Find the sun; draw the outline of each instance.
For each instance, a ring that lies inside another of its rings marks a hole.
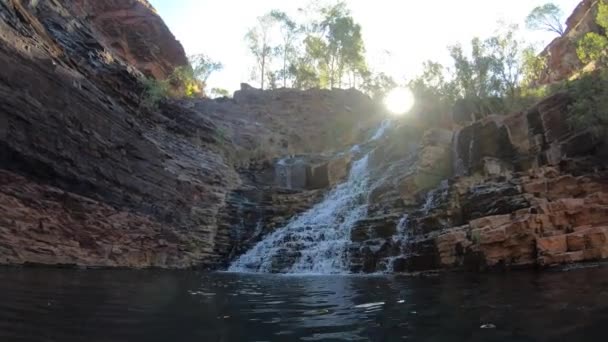
[[[384,99],[384,104],[387,109],[394,115],[402,115],[410,111],[414,105],[415,101],[413,93],[407,88],[395,88],[386,95]]]

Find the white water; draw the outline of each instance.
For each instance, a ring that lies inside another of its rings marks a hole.
[[[399,221],[396,228],[397,232],[393,237],[393,241],[397,242],[402,241],[404,241],[407,233],[407,231],[409,220],[409,215],[405,214]]]
[[[458,148],[459,148],[459,144],[460,130],[455,133],[452,143],[452,161],[453,175],[458,177],[465,175],[465,169],[464,162],[460,156]]]
[[[366,217],[368,200],[369,184],[369,170],[368,165],[369,153],[353,163],[347,181],[339,185],[328,194],[324,200],[307,211],[291,220],[286,226],[279,229],[269,235],[232,263],[228,270],[234,272],[260,272],[265,273],[275,271],[290,273],[304,273],[324,274],[347,273],[350,267],[348,253],[351,231],[356,222]],[[390,126],[390,121],[385,119],[369,141],[380,139]],[[295,262],[291,263],[292,258]]]
[[[350,235],[353,225],[367,215],[368,169],[368,155],[354,163],[347,181],[339,185],[320,203],[294,219],[284,227],[279,229],[271,234],[238,259],[230,266],[229,271],[252,272],[272,272],[274,260],[287,252],[298,252],[302,254],[288,270],[281,270],[290,273],[315,273],[326,274],[348,272],[347,248],[350,242]]]
[[[370,138],[370,141],[374,141],[380,139],[386,132],[391,126],[391,121],[390,119],[386,119],[384,120],[383,120],[379,128],[375,131],[374,135]]]

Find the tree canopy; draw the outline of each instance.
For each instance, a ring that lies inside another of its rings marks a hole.
[[[562,22],[563,13],[559,7],[552,3],[547,3],[533,9],[526,19],[526,24],[529,29],[536,30],[543,30],[556,33],[560,36],[564,34],[564,28]]]

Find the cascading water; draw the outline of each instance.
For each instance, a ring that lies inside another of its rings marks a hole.
[[[387,119],[383,120],[379,127],[375,132],[370,139],[370,141],[372,141],[380,139],[386,132],[391,126],[391,121],[390,119]]]
[[[351,242],[350,237],[352,229],[355,223],[367,215],[369,183],[368,153],[353,163],[347,181],[339,185],[330,192],[323,201],[307,211],[291,220],[287,225],[272,233],[232,263],[228,270],[234,272],[261,272],[312,273],[323,274],[344,273],[349,271],[348,247]],[[370,141],[380,139],[390,126],[390,121],[385,120],[371,137]]]
[[[452,143],[452,167],[454,176],[463,176],[465,173],[465,169],[464,162],[460,155],[459,150],[459,145],[460,129],[454,135]]]

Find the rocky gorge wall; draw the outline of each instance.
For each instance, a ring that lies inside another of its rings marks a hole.
[[[575,262],[601,260],[608,257],[608,177],[606,158],[606,145],[589,132],[575,130],[567,124],[569,97],[565,94],[558,94],[541,102],[526,112],[503,116],[491,116],[454,131],[432,129],[421,135],[405,123],[394,131],[376,151],[378,171],[399,165],[400,172],[377,172],[368,219],[360,221],[352,233],[352,271],[374,272],[379,271],[416,271],[445,268],[472,269],[476,270],[550,266]]]
[[[355,90],[258,90],[244,84],[232,99],[185,99],[162,102],[156,111],[141,107],[143,76],[162,78],[187,60],[181,47],[147,1],[7,0],[0,2],[0,63],[6,67],[0,68],[0,264],[32,264],[107,267],[220,268],[315,204],[347,177],[354,162],[369,153],[369,191],[365,200],[367,216],[353,224],[347,256],[351,272],[414,271],[437,269],[483,269],[544,266],[608,258],[608,205],[605,145],[589,133],[569,127],[567,109],[571,99],[565,94],[553,95],[524,112],[490,117],[449,130],[429,127],[410,117],[383,122],[387,115],[370,98]],[[385,133],[370,140],[375,130]]]
[[[267,92],[261,95],[247,86],[231,100],[194,100],[170,101],[151,111],[140,106],[143,74],[159,78],[186,60],[181,47],[147,1],[34,1],[9,0],[0,2],[0,65],[0,116],[0,264],[77,265],[91,267],[216,267],[233,248],[229,212],[248,200],[242,193],[260,193],[267,203],[296,203],[286,206],[284,215],[292,215],[310,202],[307,197],[298,205],[297,193],[305,190],[284,190],[270,182],[274,157],[295,153],[320,153],[337,149],[363,134],[380,119],[369,114],[375,107],[368,98],[355,91]],[[338,126],[341,133],[329,135]]]

